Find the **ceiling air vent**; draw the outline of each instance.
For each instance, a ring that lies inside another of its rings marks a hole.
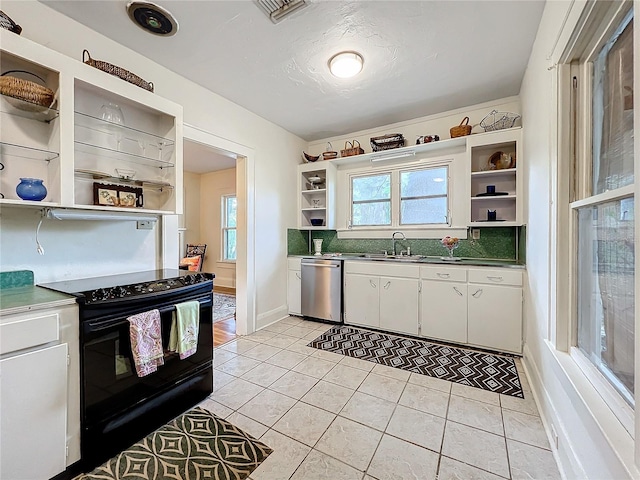
[[[306,0],[256,0],[256,2],[263,11],[264,11],[274,24],[279,22],[289,15],[301,9],[307,5]]]

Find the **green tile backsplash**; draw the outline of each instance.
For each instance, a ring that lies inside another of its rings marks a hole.
[[[459,246],[454,252],[454,256],[476,258],[488,258],[513,260],[524,259],[525,244],[524,235],[525,229],[517,227],[487,227],[480,229],[481,234],[478,240],[467,239],[461,240]],[[305,255],[310,253],[310,239],[323,239],[322,251],[334,253],[381,253],[385,251],[391,253],[392,247],[392,239],[339,239],[335,230],[323,230],[313,231],[288,229],[288,255]],[[406,250],[409,245],[412,254],[430,256],[448,256],[448,251],[443,247],[438,239],[413,239],[409,238],[405,240],[397,240],[397,250]]]
[[[34,275],[32,271],[25,270],[16,271],[0,272],[0,289],[19,287],[30,286],[34,284]]]

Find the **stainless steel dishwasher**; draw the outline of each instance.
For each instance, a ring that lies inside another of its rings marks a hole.
[[[303,258],[301,262],[301,312],[303,316],[315,318],[337,323],[342,323],[342,289],[343,281],[342,277],[343,267],[343,261],[339,260]]]

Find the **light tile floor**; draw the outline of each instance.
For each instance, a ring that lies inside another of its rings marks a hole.
[[[328,329],[330,325],[306,321],[296,317],[289,317],[253,334],[222,345],[214,350],[214,392],[202,405],[270,446],[274,451],[251,475],[250,480],[426,480],[561,479],[519,358],[516,362],[525,393],[525,399],[502,395],[307,347],[307,343]]]

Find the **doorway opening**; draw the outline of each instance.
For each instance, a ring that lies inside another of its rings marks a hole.
[[[184,170],[183,174],[184,202],[183,213],[178,220],[178,234],[181,253],[185,251],[187,244],[206,244],[206,254],[202,270],[216,274],[214,282],[214,301],[219,305],[214,311],[214,347],[218,346],[255,330],[255,304],[253,230],[253,151],[244,147],[194,127],[185,125],[183,153]]]

